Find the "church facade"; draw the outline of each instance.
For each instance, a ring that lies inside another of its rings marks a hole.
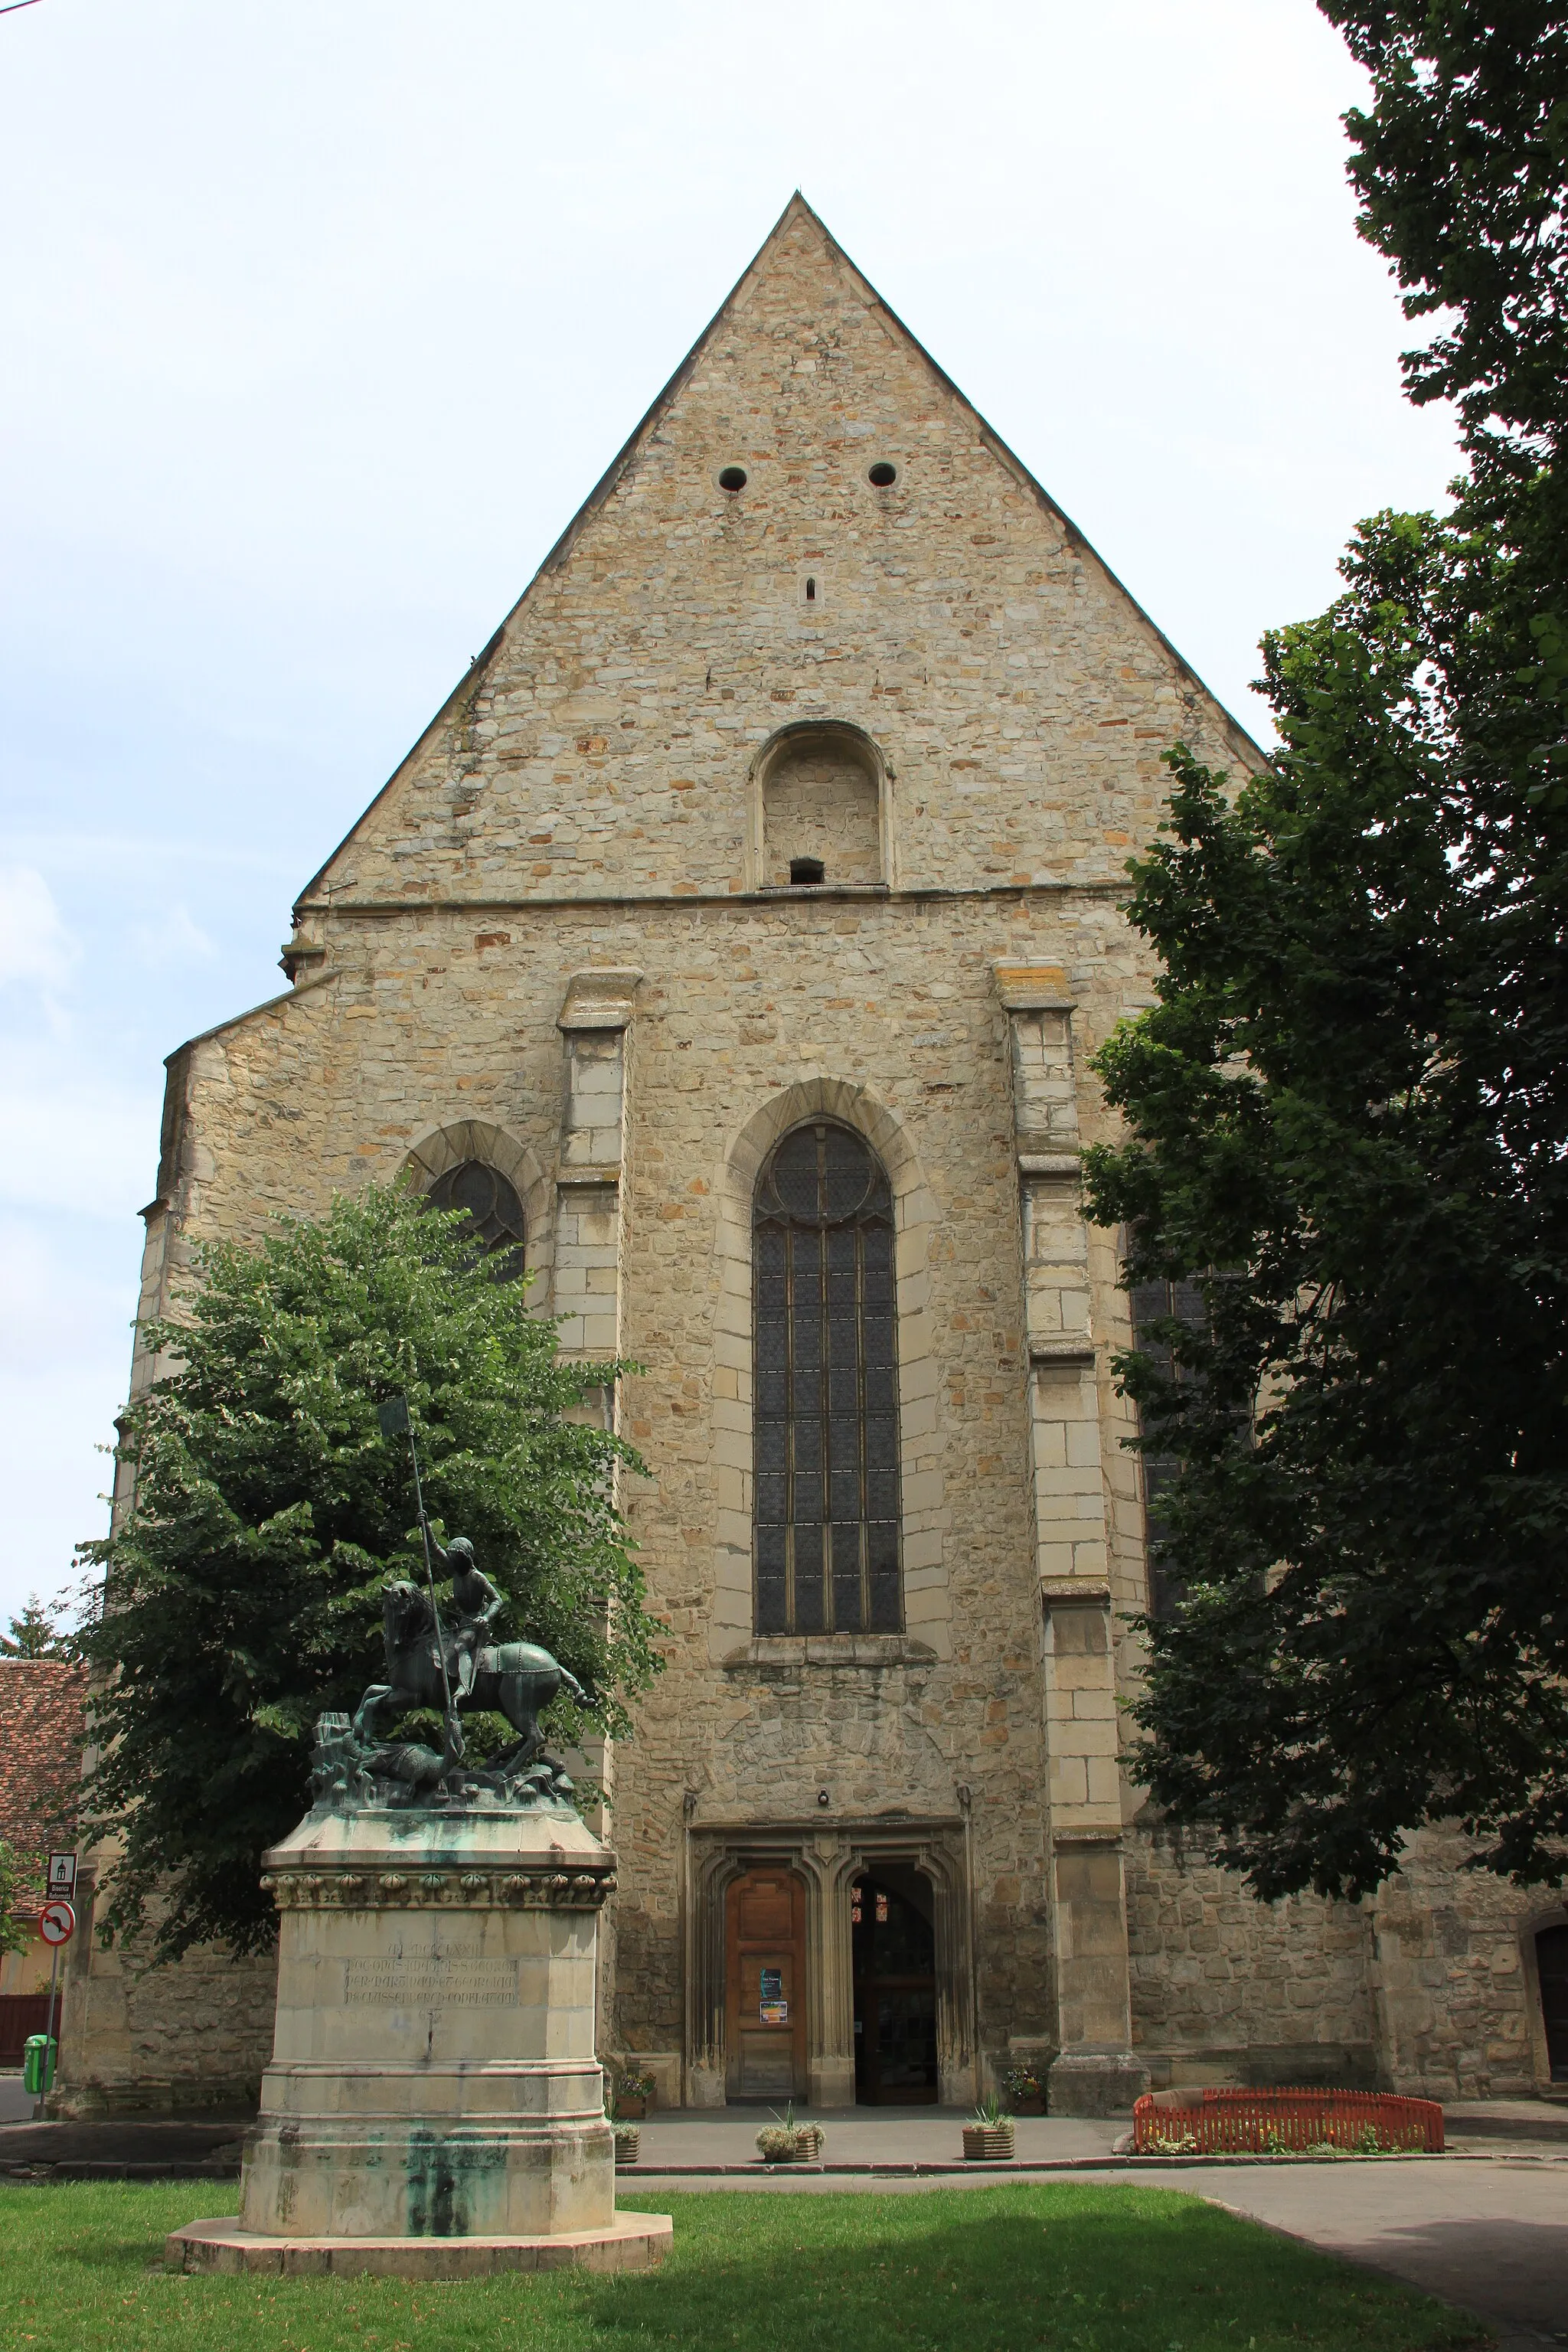
[[[1088,1057],[1152,992],[1147,957],[1118,911],[1126,859],[1158,826],[1170,743],[1239,774],[1262,756],[798,199],[423,738],[297,903],[285,993],[174,1055],[142,1303],[157,1312],[195,1240],[325,1207],[333,1192],[402,1174],[517,1239],[567,1350],[637,1360],[616,1408],[652,1473],[625,1492],[668,1662],[630,1739],[602,1759],[619,1875],[601,1988],[604,2054],[654,2076],[662,2103],[968,2101],[1020,2065],[1047,2079],[1056,2111],[1108,2112],[1152,2082],[1349,2082],[1469,2095],[1540,2088],[1568,2065],[1552,1988],[1568,1910],[1459,1870],[1457,1844],[1428,1836],[1375,1901],[1261,1904],[1155,1820],[1121,1763],[1148,1584],[1142,1474],[1110,1360],[1129,1337],[1115,1236],[1085,1223],[1077,1154],[1105,1125]],[[210,1953],[150,1977],[87,1934],[75,1944],[60,2103],[79,2112],[238,2099],[259,2074],[270,2035],[270,1971]]]

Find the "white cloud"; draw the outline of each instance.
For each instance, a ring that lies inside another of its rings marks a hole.
[[[136,926],[132,936],[142,961],[154,970],[197,961],[209,961],[218,954],[215,941],[195,921],[184,905],[176,904],[166,908],[156,922]]]
[[[49,886],[39,870],[26,866],[0,866],[0,982],[19,982],[52,990],[63,986],[76,960],[78,950],[64,924]]]

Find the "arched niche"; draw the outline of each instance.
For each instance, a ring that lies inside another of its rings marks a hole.
[[[797,722],[780,730],[763,748],[752,765],[751,800],[752,887],[771,889],[809,887],[876,887],[889,881],[888,771],[875,741],[862,730],[846,722]]]
[[[524,1258],[526,1271],[536,1278],[529,1301],[531,1311],[549,1312],[548,1285],[552,1257],[554,1192],[531,1150],[503,1129],[485,1120],[461,1119],[431,1130],[405,1157],[402,1173],[420,1194],[428,1194],[467,1162],[491,1169],[506,1180],[522,1203],[525,1226]]]

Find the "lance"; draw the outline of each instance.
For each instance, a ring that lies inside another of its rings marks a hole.
[[[464,1759],[465,1747],[447,1664],[445,1643],[436,1596],[433,1549],[428,1520],[423,1502],[419,1465],[406,1396],[397,1394],[377,1407],[382,1435],[389,1441],[401,1434],[407,1437],[426,1564],[427,1593],[435,1631],[436,1644],[445,1701],[446,1745],[444,1769],[448,1769]]]

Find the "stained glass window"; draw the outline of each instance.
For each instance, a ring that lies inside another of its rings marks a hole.
[[[430,1188],[426,1197],[427,1205],[439,1210],[465,1210],[482,1255],[493,1260],[496,1278],[505,1280],[520,1277],[524,1270],[524,1213],[519,1195],[508,1178],[481,1161],[468,1160],[443,1172]]]
[[[884,1171],[865,1142],[848,1129],[823,1120],[795,1129],[776,1146],[759,1180],[754,1202],[754,1490],[755,1625],[759,1634],[894,1632],[901,1626],[894,1234],[890,1191]]]

